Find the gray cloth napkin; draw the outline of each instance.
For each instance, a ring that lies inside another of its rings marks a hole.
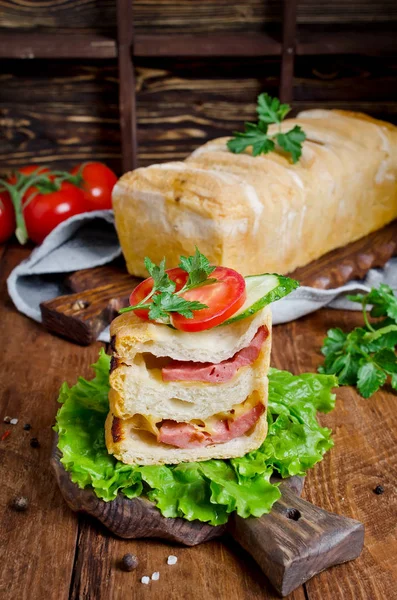
[[[120,255],[121,251],[114,226],[114,219],[112,211],[106,210],[77,215],[62,223],[47,236],[43,243],[32,252],[30,256],[13,270],[7,281],[9,294],[18,310],[39,323],[41,319],[39,304],[44,301],[66,293],[63,283],[64,274],[77,270],[99,266],[110,262]],[[353,310],[361,310],[360,305],[347,301],[345,294],[360,290],[367,291],[373,286],[387,282],[396,292],[397,288],[397,257],[390,260],[383,269],[371,269],[363,281],[352,281],[340,288],[321,290],[303,286],[272,306],[274,325],[291,321],[327,305],[333,308]],[[98,339],[106,342],[110,340],[108,328],[100,334]]]

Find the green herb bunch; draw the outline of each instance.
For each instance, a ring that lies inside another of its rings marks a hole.
[[[215,283],[217,280],[208,276],[214,271],[215,267],[210,265],[209,260],[196,248],[195,255],[187,257],[181,256],[179,267],[188,273],[188,278],[184,286],[176,293],[176,283],[171,280],[165,269],[165,258],[161,261],[159,266],[155,265],[147,256],[144,260],[145,266],[149,274],[153,279],[153,287],[147,296],[138,304],[121,309],[119,313],[140,309],[149,309],[149,319],[169,325],[170,321],[170,313],[177,313],[187,318],[193,318],[193,311],[201,310],[209,306],[197,301],[189,301],[182,297],[181,294],[198,287]]]
[[[348,299],[362,304],[364,320],[364,327],[357,327],[349,333],[345,333],[339,328],[329,329],[321,351],[325,357],[325,363],[317,370],[324,374],[336,374],[341,385],[353,385],[357,387],[361,395],[365,398],[369,398],[390,379],[391,386],[397,391],[397,357],[396,353],[397,339],[397,298],[389,285],[381,284],[378,288],[374,288],[367,294],[348,295]],[[372,323],[368,320],[367,305],[372,305],[369,316],[380,319]]]
[[[258,103],[257,107],[258,123],[245,122],[245,132],[234,132],[234,136],[227,144],[229,150],[234,153],[241,153],[252,145],[252,155],[256,156],[267,153],[274,150],[278,146],[291,156],[293,163],[298,161],[302,153],[302,143],[306,139],[306,135],[300,126],[296,125],[290,130],[284,133],[281,130],[281,124],[285,117],[290,112],[291,108],[288,104],[283,104],[276,98],[272,98],[267,93],[263,93],[258,96]],[[270,124],[278,124],[279,128],[278,134],[268,135],[268,128]]]

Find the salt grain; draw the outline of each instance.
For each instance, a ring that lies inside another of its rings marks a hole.
[[[151,577],[152,580],[155,581],[159,580],[160,576],[160,573],[158,572],[154,572]]]
[[[177,562],[177,557],[173,555],[169,555],[167,559],[167,564],[170,565],[175,565]]]
[[[10,424],[15,425],[18,423],[18,419],[17,418],[13,418],[10,420]]]
[[[149,584],[150,580],[151,579],[147,576],[143,576],[141,579],[141,583],[147,585]]]

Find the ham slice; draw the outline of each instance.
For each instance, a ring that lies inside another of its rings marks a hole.
[[[166,444],[185,449],[225,442],[244,435],[258,420],[265,410],[263,404],[259,403],[234,421],[225,420],[221,420],[216,424],[212,435],[205,431],[200,430],[199,426],[188,423],[180,423],[170,420],[163,421],[159,428],[159,437],[158,441]]]
[[[238,352],[231,358],[217,364],[207,363],[197,363],[190,361],[181,361],[173,360],[166,366],[162,368],[162,377],[163,381],[198,381],[212,383],[221,383],[226,382],[232,379],[239,368],[253,363],[258,357],[262,346],[269,334],[268,330],[265,326],[261,326],[257,332],[249,345]]]

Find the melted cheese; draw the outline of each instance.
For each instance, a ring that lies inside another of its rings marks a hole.
[[[227,420],[231,422],[236,420],[253,408],[258,404],[258,398],[256,393],[254,391],[245,402],[232,406],[231,410],[219,413],[205,420],[198,419],[194,419],[189,423],[199,426],[200,430],[208,432],[210,434],[214,433],[214,429],[219,421]]]
[[[242,403],[234,405],[229,411],[225,411],[212,416],[205,420],[198,419],[194,419],[189,422],[189,424],[198,427],[200,431],[206,432],[210,434],[214,433],[214,428],[219,421],[225,420],[234,421],[246,413],[257,405],[259,401],[258,395],[254,391],[247,400]],[[131,427],[136,430],[146,431],[158,438],[159,436],[159,426],[162,421],[155,417],[147,415],[136,414],[130,419]]]
[[[159,419],[151,416],[145,415],[135,414],[130,420],[131,427],[136,430],[146,431],[153,434],[157,439],[159,435],[159,431],[158,424],[162,423]]]

